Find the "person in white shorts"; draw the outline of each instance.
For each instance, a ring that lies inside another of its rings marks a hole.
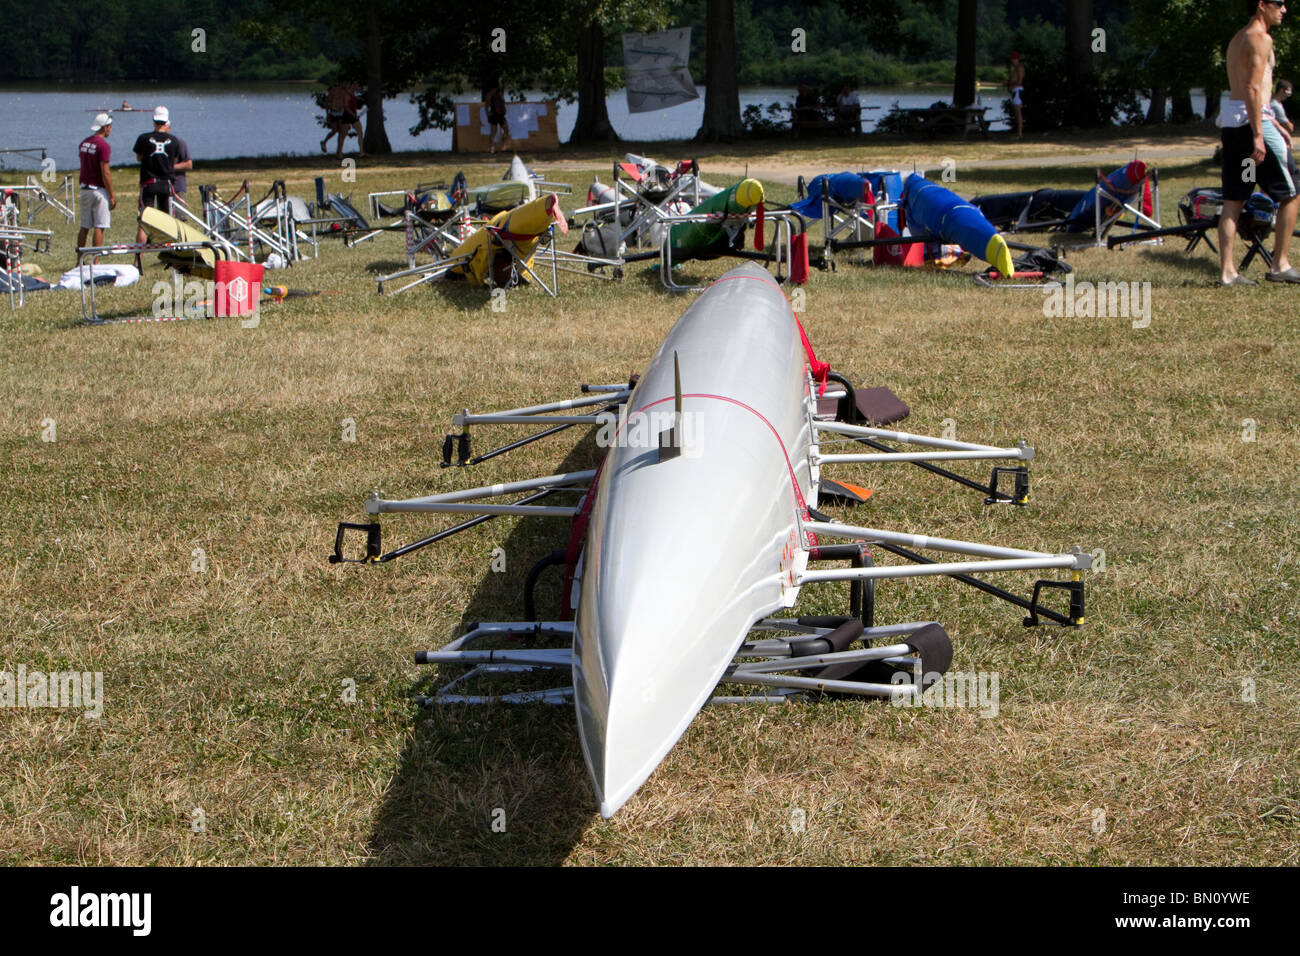
[[[1022,112],[1023,102],[1022,94],[1023,94],[1026,72],[1018,52],[1011,52],[1011,65],[1007,82],[1007,87],[1011,95],[1010,103],[1013,110],[1016,122],[1016,135],[1018,139],[1023,137],[1023,116]]]
[[[1223,204],[1218,227],[1221,272],[1220,285],[1245,286],[1257,284],[1237,272],[1233,253],[1238,220],[1245,203],[1258,188],[1278,204],[1274,233],[1275,242],[1269,271],[1264,276],[1269,281],[1300,285],[1300,271],[1289,263],[1289,248],[1300,205],[1300,175],[1290,145],[1290,134],[1275,121],[1266,94],[1272,88],[1275,59],[1271,29],[1281,24],[1286,11],[1284,0],[1247,0],[1251,21],[1232,38],[1225,53],[1231,95],[1221,114],[1221,180]]]
[[[108,141],[112,128],[112,117],[101,112],[95,117],[91,135],[79,144],[80,172],[80,229],[77,242],[78,252],[85,247],[88,234],[93,230],[94,246],[102,246],[105,232],[110,226],[112,209],[117,206],[109,166],[111,151]]]

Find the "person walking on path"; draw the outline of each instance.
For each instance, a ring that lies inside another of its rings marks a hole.
[[[94,246],[102,246],[105,232],[111,225],[111,211],[117,205],[109,167],[111,151],[108,141],[112,128],[112,116],[101,112],[95,117],[90,135],[79,144],[80,170],[80,227],[77,243],[78,255],[85,246],[88,235],[93,231]]]
[[[329,132],[320,142],[320,147],[323,154],[328,152],[326,145],[331,138],[337,135],[341,142],[346,136],[346,129],[341,126],[346,104],[346,87],[342,81],[337,81],[327,89],[324,99],[324,105],[326,113],[326,125]]]
[[[843,132],[861,135],[861,106],[859,97],[853,89],[850,81],[845,80],[836,99],[836,111],[837,123]]]
[[[486,98],[487,108],[487,115],[491,131],[490,152],[494,154],[497,150],[498,135],[502,137],[502,150],[508,150],[511,143],[511,136],[508,121],[506,104],[501,81],[498,79]]]
[[[1008,76],[1007,87],[1011,95],[1011,104],[1016,123],[1016,139],[1023,138],[1023,94],[1026,72],[1018,52],[1011,52],[1011,64]]]
[[[337,136],[336,157],[341,158],[350,128],[355,131],[358,141],[358,155],[364,158],[363,133],[359,117],[360,105],[357,94],[358,86],[355,80],[346,83],[338,82],[329,88],[325,99],[326,121],[330,131],[320,143],[322,153],[327,153],[326,145],[330,138]]]

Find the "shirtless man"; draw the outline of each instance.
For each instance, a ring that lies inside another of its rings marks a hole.
[[[1257,187],[1278,203],[1272,266],[1265,278],[1273,282],[1300,283],[1300,273],[1289,263],[1288,250],[1296,219],[1300,174],[1280,128],[1272,120],[1268,99],[1273,86],[1274,46],[1269,31],[1281,23],[1286,9],[1284,0],[1246,0],[1251,20],[1231,40],[1226,51],[1231,98],[1222,114],[1222,187],[1223,207],[1218,227],[1222,285],[1255,285],[1254,281],[1238,274],[1234,261],[1234,245],[1238,218],[1246,201]]]
[[[1026,73],[1018,52],[1011,52],[1011,67],[1008,75],[1007,88],[1011,95],[1011,103],[1016,121],[1016,131],[1017,139],[1021,139],[1023,134],[1022,97]]]

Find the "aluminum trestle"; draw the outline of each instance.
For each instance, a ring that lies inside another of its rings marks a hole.
[[[753,703],[780,703],[832,694],[900,699],[917,697],[923,688],[923,658],[906,639],[925,628],[935,628],[934,622],[916,622],[858,629],[854,642],[861,641],[861,649],[814,654],[798,654],[800,644],[835,633],[836,627],[807,625],[798,619],[769,618],[755,624],[754,632],[789,631],[793,636],[750,639],[741,646],[719,684],[761,688],[761,693],[713,694],[710,704]],[[524,644],[573,638],[573,622],[550,621],[542,622],[481,622],[441,650],[416,652],[415,664],[468,668],[433,691],[415,699],[419,706],[505,704],[572,704],[574,696],[573,684],[537,689],[470,693],[465,688],[506,675],[516,680],[521,676],[573,670],[574,658],[572,647],[528,647]],[[912,678],[888,683],[809,676],[799,672],[818,671],[845,664],[863,665],[875,662],[892,666],[898,673]],[[509,640],[514,646],[504,649],[482,649],[470,646],[491,638]]]

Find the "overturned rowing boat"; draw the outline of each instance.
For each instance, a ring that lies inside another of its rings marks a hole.
[[[565,558],[568,620],[482,623],[446,648],[416,655],[419,662],[471,667],[426,702],[574,701],[582,747],[602,815],[609,817],[644,783],[709,699],[720,683],[760,688],[763,700],[827,692],[892,697],[917,694],[952,658],[946,633],[932,621],[876,626],[863,598],[877,579],[933,574],[952,575],[1027,609],[1034,624],[1040,617],[1072,625],[1082,619],[1082,584],[1076,577],[1091,561],[1082,551],[1052,554],[835,523],[817,510],[825,496],[845,490],[823,475],[827,465],[907,461],[956,478],[934,462],[993,459],[1022,463],[993,471],[988,501],[1022,503],[1027,495],[1027,445],[1004,448],[920,436],[823,418],[817,395],[832,373],[816,359],[777,283],[761,268],[747,263],[727,273],[686,310],[634,386],[593,386],[585,397],[484,415],[458,414],[462,435],[447,437],[444,462],[458,443],[461,462],[469,463],[469,427],[487,424],[547,424],[543,435],[582,423],[602,429],[608,451],[597,469],[413,499],[367,501],[370,524],[340,525],[332,561],[346,561],[343,536],[350,528],[366,532],[365,562],[377,564],[502,513],[568,518],[573,522]],[[970,576],[972,572],[1061,568],[1076,572],[1068,615],[1051,611],[1035,597],[1022,599]],[[475,517],[414,545],[383,554],[377,515],[409,511],[460,513]],[[460,693],[465,680],[510,669],[572,670],[572,686],[491,696]],[[808,583],[848,580],[854,587],[855,618],[780,618]],[[499,634],[571,638],[571,648],[476,650],[470,644]],[[576,491],[582,499],[573,507],[537,504],[541,497]],[[836,441],[862,442],[873,451],[842,454],[824,450]],[[875,566],[868,550],[874,546],[911,563]],[[933,549],[980,559],[941,563],[918,553]],[[1016,472],[1015,496],[998,491],[998,473]],[[706,560],[694,560],[702,533],[713,543]],[[852,387],[844,383],[840,408],[857,408]],[[850,567],[814,568],[812,564],[848,561]],[[506,505],[488,499],[524,494]],[[705,495],[709,488],[727,488],[727,495]]]

